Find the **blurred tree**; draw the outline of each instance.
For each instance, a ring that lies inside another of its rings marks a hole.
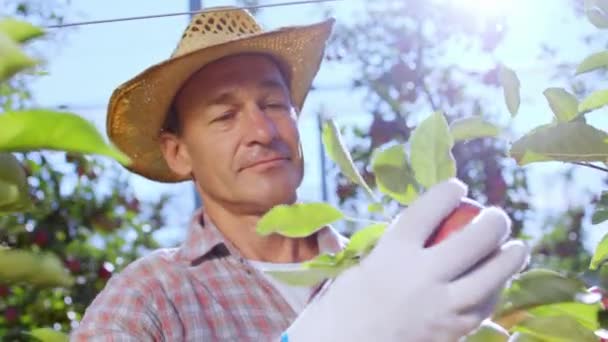
[[[0,240],[3,246],[38,252],[51,252],[58,256],[76,280],[75,286],[68,288],[38,289],[29,285],[0,285],[0,335],[10,340],[23,338],[22,332],[38,327],[52,327],[68,332],[77,324],[86,308],[112,275],[143,254],[158,247],[151,234],[163,226],[161,211],[164,201],[157,203],[143,203],[134,195],[127,182],[113,167],[98,162],[94,158],[59,152],[31,152],[20,156],[27,173],[35,210],[26,213],[9,215],[0,217]],[[60,161],[59,157],[65,157],[65,162]]]
[[[357,72],[352,77],[352,90],[365,94],[362,112],[369,114],[368,126],[345,127],[348,144],[355,161],[366,180],[373,182],[371,159],[373,150],[386,144],[407,142],[421,117],[433,111],[444,111],[451,122],[460,118],[476,115],[497,123],[504,122],[499,114],[487,109],[496,107],[486,100],[488,90],[495,91],[500,86],[499,61],[493,59],[493,52],[500,43],[507,30],[505,18],[499,16],[482,18],[446,1],[381,0],[365,3],[363,15],[354,19],[352,23],[339,23],[326,58],[328,62],[352,65]],[[470,186],[470,196],[485,204],[502,206],[513,220],[513,235],[524,237],[524,223],[535,216],[529,205],[528,174],[506,157],[507,144],[499,139],[485,138],[464,142],[458,142],[453,150],[458,169],[458,177]],[[537,249],[545,257],[539,258],[536,263],[575,272],[583,272],[588,267],[589,254],[583,247],[582,220],[583,208],[571,210],[548,222],[545,236]],[[335,190],[340,204],[361,215],[366,215],[366,208],[358,205],[363,193],[341,174],[336,173]],[[477,67],[466,58],[478,60],[480,65],[495,64],[490,70]],[[454,63],[454,55],[463,57]],[[338,117],[352,113],[336,113]]]
[[[383,0],[365,3],[365,16],[350,24],[342,23],[338,26],[326,60],[354,65],[358,71],[352,78],[352,89],[365,91],[364,109],[371,117],[368,128],[354,127],[352,136],[356,138],[351,151],[362,172],[371,180],[371,157],[374,149],[391,142],[407,142],[421,115],[436,111],[445,111],[450,121],[472,115],[481,115],[484,102],[480,100],[483,87],[496,87],[500,85],[497,68],[488,71],[481,69],[467,69],[445,56],[467,51],[467,56],[474,56],[483,61],[492,61],[491,54],[500,42],[505,32],[505,18],[481,18],[447,2],[423,2],[407,0]],[[510,192],[526,192],[526,173],[515,171],[504,158],[505,144],[495,139],[479,139],[456,144],[454,152],[458,168],[458,177],[470,185],[473,198],[485,203],[505,206],[514,219],[514,232],[519,235],[528,208],[523,197],[508,196]],[[338,175],[337,190],[339,201],[357,211],[356,205],[350,201],[359,195],[347,180]],[[485,119],[497,119],[497,115],[483,111]],[[476,83],[479,87],[468,87]]]
[[[128,183],[125,172],[116,164],[100,158],[71,153],[46,151],[39,152],[15,153],[26,171],[34,208],[24,213],[0,215],[0,246],[35,252],[50,252],[59,257],[76,282],[72,287],[45,288],[24,284],[7,284],[0,279],[0,335],[3,341],[30,340],[24,333],[38,327],[50,327],[67,333],[78,324],[86,308],[112,275],[148,251],[159,246],[153,239],[153,233],[164,226],[161,210],[167,200],[166,196],[156,203],[145,202],[137,198]],[[24,18],[29,21],[42,24],[61,23],[63,12],[68,10],[69,1],[9,1],[0,5],[4,13]],[[31,107],[33,100],[27,86],[36,72],[30,72],[0,82],[0,113]]]
[[[25,0],[5,0],[0,7],[4,15],[10,15],[15,18],[23,18],[33,23],[44,24],[61,24],[65,15],[69,13],[69,7],[72,0],[57,0],[47,1]]]

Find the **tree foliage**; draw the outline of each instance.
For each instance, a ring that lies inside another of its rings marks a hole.
[[[137,198],[123,173],[102,154],[127,164],[129,159],[105,141],[92,124],[76,114],[32,107],[26,80],[38,72],[41,62],[27,54],[27,44],[45,35],[44,31],[26,21],[6,17],[0,21],[0,43],[4,49],[0,56],[0,193],[0,334],[3,340],[62,339],[79,322],[86,308],[112,275],[146,252],[159,247],[152,234],[164,225],[161,210],[167,199],[155,203],[143,201]],[[10,4],[19,16],[32,16],[44,20],[58,20],[54,13],[49,17],[37,14],[44,5],[26,3]]]

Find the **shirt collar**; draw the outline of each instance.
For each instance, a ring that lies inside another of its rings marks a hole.
[[[224,246],[230,254],[240,256],[238,252],[230,242],[226,240],[222,233],[218,229],[209,218],[203,208],[199,208],[194,214],[191,220],[186,237],[186,239],[180,247],[178,252],[181,260],[191,263],[206,256],[216,247],[220,245]],[[320,253],[328,253],[333,254],[338,252],[343,249],[348,241],[348,239],[340,234],[332,226],[326,226],[317,232],[317,239]]]

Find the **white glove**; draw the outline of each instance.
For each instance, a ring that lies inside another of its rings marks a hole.
[[[399,215],[392,223],[373,251],[357,265],[342,273],[322,296],[310,304],[292,324],[284,334],[283,341],[295,342],[390,341],[410,342],[425,341],[455,341],[477,328],[493,311],[496,301],[506,282],[524,267],[529,256],[528,248],[520,241],[503,242],[510,236],[510,221],[504,212],[496,208],[485,208],[476,221],[459,232],[431,248],[424,248],[425,242],[444,218],[456,208],[467,191],[466,186],[457,180],[450,180],[433,187]]]

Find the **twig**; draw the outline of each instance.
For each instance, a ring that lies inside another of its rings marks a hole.
[[[53,183],[52,185],[53,191],[55,194],[55,200],[60,203],[59,207],[61,207],[63,203],[61,193],[61,181],[57,175],[56,171],[54,170],[52,166],[48,161],[43,152],[41,150],[40,155],[41,161],[41,165],[46,166],[49,173],[50,178]]]
[[[379,221],[362,218],[353,217],[345,216],[344,219],[345,221],[361,223],[378,224],[389,224],[389,222],[383,221]]]
[[[570,162],[573,164],[584,166],[601,171],[608,173],[608,168],[606,168],[592,164],[583,162]]]

